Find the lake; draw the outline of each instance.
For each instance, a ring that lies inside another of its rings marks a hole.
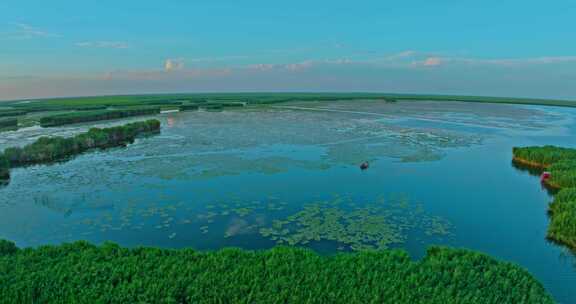
[[[84,154],[62,163],[13,169],[11,183],[0,190],[0,237],[14,241],[21,247],[85,240],[99,243],[108,240],[127,246],[191,247],[200,250],[210,250],[231,246],[253,249],[269,248],[277,244],[307,246],[323,254],[381,248],[405,248],[415,259],[423,256],[428,245],[436,244],[473,249],[522,266],[530,271],[560,303],[576,303],[576,257],[565,248],[548,242],[545,238],[548,219],[546,212],[551,196],[540,186],[538,178],[511,165],[512,146],[555,144],[576,147],[576,110],[565,108],[450,102],[416,102],[336,101],[292,103],[230,111],[169,113],[159,116],[163,124],[161,134],[139,139],[128,147]],[[70,135],[87,130],[92,125],[74,125],[47,129],[35,127],[0,134],[0,149],[27,144],[43,135]],[[142,118],[95,124],[99,126],[117,125]],[[370,168],[362,172],[358,165],[369,160]]]

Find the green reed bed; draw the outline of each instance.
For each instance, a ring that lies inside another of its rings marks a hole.
[[[562,189],[555,196],[553,201],[549,207],[549,213],[551,221],[547,233],[548,238],[558,243],[563,244],[576,251],[576,149],[558,147],[554,146],[544,146],[542,147],[533,147],[513,148],[514,161],[529,166],[540,169],[545,169],[549,171],[551,175],[549,179],[543,182],[548,186],[555,189]]]
[[[200,107],[200,105],[198,104],[182,104],[184,105],[180,105],[179,108],[180,111],[195,111],[199,109]]]
[[[26,114],[26,111],[14,110],[0,110],[0,117],[10,117],[21,116]]]
[[[0,153],[1,159],[5,159],[9,163],[9,167],[14,167],[37,164],[48,163],[65,159],[88,150],[98,148],[106,148],[125,145],[133,142],[138,135],[154,132],[158,132],[160,128],[160,121],[154,119],[145,121],[126,124],[122,126],[107,128],[92,128],[87,132],[79,134],[73,137],[42,137],[33,143],[23,147],[13,147],[5,149],[3,154]]]
[[[18,126],[18,120],[15,118],[0,118],[0,129],[5,128],[13,128]]]
[[[50,127],[76,123],[96,121],[122,118],[134,116],[153,115],[160,113],[160,107],[134,107],[136,108],[125,109],[109,110],[87,111],[81,111],[47,116],[40,118],[40,123],[42,127]]]
[[[571,248],[576,248],[576,218],[575,214],[576,210],[576,188],[566,188],[559,191],[555,196],[553,201],[549,207],[549,213],[551,217],[551,221],[548,230],[548,237],[558,243],[565,244]]]
[[[549,146],[520,147],[514,147],[513,152],[514,160],[521,163],[546,168],[557,162],[565,160],[576,160],[576,149],[565,148],[547,145]]]
[[[5,303],[399,303],[554,303],[542,286],[525,270],[511,263],[500,262],[486,255],[465,250],[431,246],[423,260],[413,261],[406,252],[398,250],[369,251],[352,254],[340,254],[333,256],[321,256],[308,249],[289,247],[278,247],[264,251],[248,251],[230,248],[212,252],[199,252],[189,249],[174,250],[153,248],[141,248],[127,249],[111,243],[96,247],[86,242],[22,249],[7,241],[0,241],[0,295]]]

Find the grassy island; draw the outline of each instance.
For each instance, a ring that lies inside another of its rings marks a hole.
[[[230,248],[212,252],[199,252],[189,249],[176,250],[152,248],[127,249],[111,243],[98,246],[83,242],[35,248],[19,249],[13,243],[0,240],[0,294],[0,298],[9,303],[404,303],[555,303],[543,287],[527,271],[511,263],[500,262],[483,254],[465,250],[431,246],[423,260],[413,261],[406,252],[399,250],[369,251],[352,254],[346,253],[333,256],[321,256],[308,249],[289,247],[278,247],[264,251],[248,251]]]
[[[66,138],[62,137],[42,137],[33,143],[23,147],[13,147],[5,149],[3,154],[0,154],[0,177],[9,177],[8,167],[15,167],[28,165],[48,163],[65,159],[92,149],[100,149],[118,146],[122,146],[133,142],[138,135],[154,132],[158,132],[160,128],[160,121],[154,119],[145,121],[126,124],[126,125],[108,128],[92,128],[87,132],[79,134],[73,137]]]
[[[548,228],[547,237],[552,240],[565,245],[576,252],[576,149],[566,148],[551,146],[545,146],[541,147],[533,147],[513,148],[514,161],[526,166],[550,171],[551,177],[543,182],[548,186],[555,189],[561,189],[555,196],[554,200],[549,207],[549,212],[551,220],[550,224]]]

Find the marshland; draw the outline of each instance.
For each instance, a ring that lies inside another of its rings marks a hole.
[[[18,248],[58,245],[21,250],[5,242],[4,268],[15,260],[33,259],[37,256],[73,256],[53,264],[54,269],[33,269],[39,276],[110,251],[126,260],[143,255],[152,266],[162,262],[176,270],[183,256],[193,256],[206,262],[207,267],[227,267],[231,259],[241,260],[226,275],[246,273],[227,294],[241,294],[240,288],[256,282],[249,266],[257,260],[273,266],[268,274],[273,278],[292,260],[274,261],[275,255],[310,261],[301,273],[315,273],[315,269],[338,270],[350,276],[352,263],[372,270],[376,263],[390,263],[390,267],[439,274],[437,269],[447,256],[458,256],[451,269],[462,269],[462,285],[473,285],[479,275],[465,266],[481,261],[506,284],[521,286],[523,291],[509,296],[508,301],[553,301],[567,304],[576,301],[576,259],[574,255],[570,213],[574,204],[573,190],[552,191],[540,185],[538,177],[511,164],[512,158],[553,172],[551,182],[568,185],[574,181],[571,162],[576,134],[576,111],[560,101],[524,100],[446,96],[280,94],[276,95],[224,94],[215,95],[141,96],[116,96],[5,103],[3,111],[18,120],[19,129],[0,132],[0,147],[0,175],[9,171],[10,182],[0,189],[0,239],[12,240]],[[41,150],[28,148],[43,143],[55,146],[41,137],[77,138],[93,128],[101,130],[156,118],[160,123],[160,132],[151,136],[129,136],[131,144],[66,154],[64,161]],[[343,299],[377,299],[378,293],[353,293],[351,287],[384,280],[376,272],[363,281],[354,276],[341,291]],[[11,151],[26,151],[52,162],[35,161],[18,167]],[[294,273],[265,285],[256,299],[266,298],[281,280],[312,280]],[[438,293],[438,300],[448,297],[423,278],[413,279],[427,293]],[[165,281],[170,286],[185,286],[187,269]],[[461,300],[478,301],[473,292],[462,288]],[[502,291],[481,289],[476,296],[485,299]],[[95,247],[86,243],[60,244],[85,240],[98,245],[108,241],[120,244]],[[1,290],[6,295],[27,294],[29,289]],[[310,296],[293,291],[291,300],[298,301]],[[186,293],[176,287],[170,293],[176,300]],[[381,284],[382,294],[401,287]],[[90,280],[90,272],[79,278],[78,286]],[[357,166],[368,160],[371,168],[363,171]],[[71,286],[66,299],[79,297]],[[12,268],[10,274],[26,275],[22,269]],[[127,249],[139,246],[160,247],[165,249]],[[519,148],[551,145],[567,148]],[[334,277],[326,276],[325,286],[332,286]],[[414,300],[409,292],[397,301]],[[121,261],[101,261],[104,268]],[[489,255],[457,250],[446,247],[463,248]],[[257,251],[218,250],[231,247]],[[221,259],[222,265],[211,265],[211,259]],[[146,299],[157,299],[151,290]],[[137,112],[142,106],[153,112]],[[402,270],[396,276],[410,276]],[[156,256],[168,256],[164,262]]]

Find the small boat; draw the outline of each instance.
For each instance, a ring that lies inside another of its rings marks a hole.
[[[551,173],[547,171],[546,171],[542,173],[540,177],[541,182],[545,182],[547,180],[551,177]]]
[[[369,163],[366,161],[364,162],[360,165],[360,169],[363,170],[365,170],[369,168]]]

